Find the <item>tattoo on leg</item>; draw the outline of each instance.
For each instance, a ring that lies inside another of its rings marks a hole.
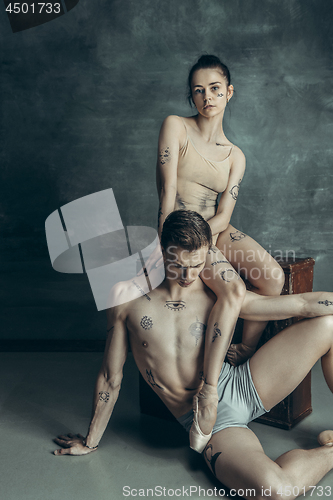
[[[161,164],[163,165],[167,163],[171,160],[171,156],[170,152],[169,147],[166,148],[160,151],[159,155],[160,161]]]
[[[225,263],[229,264],[230,263],[226,260],[219,260],[214,262],[213,263],[212,261],[211,266],[214,266],[220,263]]]
[[[186,303],[183,301],[166,301],[166,303],[164,306],[171,310],[176,311],[180,311],[186,308]]]
[[[240,231],[237,231],[233,233],[230,233],[230,238],[232,242],[237,241],[239,241],[245,237],[246,237],[246,234]]]
[[[240,179],[237,185],[236,185],[231,188],[229,192],[234,200],[236,201],[238,197],[239,190],[241,181],[241,179]]]
[[[198,318],[196,316],[196,322],[192,323],[189,328],[189,331],[191,335],[195,337],[196,341],[196,345],[198,345],[198,343],[199,339],[203,337],[205,335],[206,329],[206,325],[202,324],[204,323],[199,322]]]
[[[109,396],[110,398],[109,392],[104,391],[100,391],[102,392],[99,392],[99,399],[100,401],[104,401],[106,403],[108,400],[109,402]]]
[[[330,306],[333,305],[333,302],[331,301],[326,300],[324,301],[319,301],[318,304],[322,304],[326,306]]]
[[[152,370],[148,371],[146,368],[146,374],[148,381],[152,386],[152,387],[156,387],[160,389],[160,390],[164,390],[164,388],[159,385],[155,382],[154,377],[151,371]]]
[[[107,330],[108,333],[115,327],[113,326],[108,329]]]
[[[147,316],[143,316],[140,322],[141,327],[146,330],[150,330],[152,328],[153,324],[153,322],[151,318]]]
[[[221,272],[220,275],[223,281],[228,282],[229,282],[235,277],[232,275],[236,275],[238,279],[239,277],[239,276],[237,272],[233,269],[228,269]]]
[[[216,469],[215,471],[216,462],[218,458],[221,454],[221,452],[218,452],[213,455],[213,449],[212,444],[208,444],[205,449],[204,451],[204,455],[208,463],[209,463],[213,473],[216,477]]]
[[[212,341],[213,343],[216,339],[216,338],[220,336],[221,338],[221,331],[218,327],[218,323],[215,323],[214,326],[214,331],[213,329],[214,335]]]

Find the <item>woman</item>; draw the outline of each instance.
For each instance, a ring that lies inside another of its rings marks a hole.
[[[227,351],[245,292],[245,287],[236,270],[251,282],[254,292],[265,295],[280,295],[285,278],[282,269],[262,247],[247,235],[230,225],[230,220],[237,198],[245,167],[245,157],[241,150],[230,142],[224,134],[222,122],[226,106],[232,97],[234,89],[230,82],[229,69],[215,56],[203,55],[191,69],[188,79],[188,100],[196,107],[197,115],[186,118],[171,116],[166,118],[161,128],[159,139],[159,153],[157,167],[157,185],[160,199],[159,218],[159,235],[166,216],[175,209],[187,209],[199,212],[208,222],[212,230],[214,246],[210,250],[206,264],[201,276],[205,284],[215,293],[217,300],[209,318],[206,331],[203,387],[194,400],[195,417],[190,436],[194,448],[199,449],[207,442],[216,419],[217,383],[223,360]],[[231,346],[228,352],[228,360],[235,365],[242,363],[252,355],[266,323],[258,322],[245,322],[242,343]],[[184,286],[191,284],[191,269],[184,269]],[[222,193],[219,203],[216,198]]]

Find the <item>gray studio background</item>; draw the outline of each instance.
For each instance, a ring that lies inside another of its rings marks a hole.
[[[55,272],[50,265],[43,225],[49,214],[70,201],[110,187],[114,190],[124,225],[144,225],[156,227],[158,205],[155,184],[155,169],[158,132],[163,119],[170,114],[191,115],[185,99],[187,75],[190,67],[203,52],[216,54],[229,66],[236,93],[225,116],[225,130],[228,138],[243,150],[247,159],[247,170],[232,221],[237,228],[249,234],[271,252],[294,250],[297,256],[310,256],[316,258],[314,290],[333,289],[332,160],[332,5],[330,0],[284,0],[262,1],[186,0],[94,1],[83,0],[69,13],[47,24],[13,34],[4,11],[0,14],[1,32],[1,184],[0,188],[1,282],[1,339],[103,339],[105,335],[105,312],[97,313],[87,278],[82,275],[68,275]]]

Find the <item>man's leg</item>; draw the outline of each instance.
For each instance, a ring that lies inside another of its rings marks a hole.
[[[322,357],[322,366],[325,379],[331,391],[333,391],[333,315],[303,321],[288,327],[270,340],[260,348],[250,360],[250,368],[254,384],[265,408],[269,410],[294,390],[304,378],[318,359]]]
[[[270,498],[274,500],[294,499],[298,495],[304,495],[304,491],[317,484],[325,474],[333,468],[333,447],[325,446],[311,450],[293,450],[281,456],[274,462],[266,456],[258,439],[250,429],[237,428],[228,428],[214,434],[204,451],[204,457],[209,467],[219,480],[231,489],[235,489],[239,495],[251,499],[265,499]]]

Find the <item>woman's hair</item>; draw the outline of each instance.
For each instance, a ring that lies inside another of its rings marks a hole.
[[[189,73],[188,80],[188,100],[191,107],[193,103],[192,90],[192,81],[194,73],[198,70],[210,68],[219,69],[223,75],[229,87],[230,83],[230,74],[229,70],[226,65],[221,62],[219,58],[213,55],[202,55],[196,63],[192,67]]]
[[[190,252],[197,250],[204,246],[208,246],[210,248],[212,244],[212,233],[209,225],[201,215],[196,212],[189,210],[176,210],[168,215],[168,216],[165,220],[161,236],[161,245],[166,250],[171,245],[182,248]]]

